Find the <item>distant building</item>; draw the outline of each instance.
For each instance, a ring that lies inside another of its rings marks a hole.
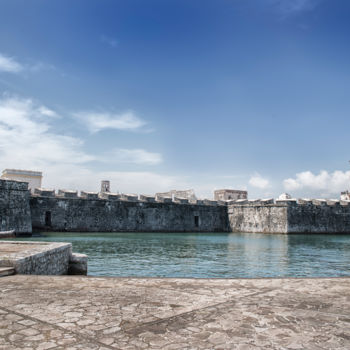
[[[165,198],[169,197],[173,198],[175,197],[180,198],[184,198],[190,200],[188,201],[193,201],[197,200],[197,198],[195,194],[193,189],[189,189],[191,190],[172,190],[167,192],[157,193],[155,195],[156,199],[158,197]]]
[[[340,200],[341,198],[341,200],[350,201],[350,192],[348,191],[343,191],[345,192],[341,192]]]
[[[214,199],[216,200],[220,200],[225,201],[230,200],[247,199],[248,197],[248,192],[246,191],[239,190],[225,189],[221,189],[219,190],[215,190],[214,193]]]
[[[14,180],[26,182],[28,183],[28,187],[33,194],[35,189],[36,188],[41,188],[42,178],[42,172],[36,171],[25,170],[13,169],[5,169],[2,173],[1,178],[4,179]]]
[[[287,200],[292,199],[292,196],[291,195],[287,193],[284,193],[280,195],[278,199],[281,200]]]

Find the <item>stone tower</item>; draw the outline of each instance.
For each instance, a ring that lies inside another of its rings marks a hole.
[[[101,193],[106,192],[110,192],[110,181],[108,180],[102,180],[101,183]]]

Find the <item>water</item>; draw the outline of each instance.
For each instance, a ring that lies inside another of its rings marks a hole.
[[[191,233],[50,233],[43,233],[44,237],[27,238],[22,240],[69,242],[73,243],[73,251],[89,255],[88,265],[89,275],[100,276],[178,277],[217,278],[295,277],[325,277],[350,276],[350,236],[338,235],[275,235],[263,234]]]

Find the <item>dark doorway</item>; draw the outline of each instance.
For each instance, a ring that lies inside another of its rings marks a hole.
[[[51,227],[52,223],[51,222],[51,211],[46,211],[45,214],[45,226]]]
[[[194,216],[194,219],[195,227],[199,227],[199,216],[195,215],[197,216]]]

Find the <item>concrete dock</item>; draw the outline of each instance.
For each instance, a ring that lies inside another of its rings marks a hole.
[[[320,279],[195,279],[101,278],[74,276],[49,276],[15,275],[0,278],[0,349],[12,350],[79,349],[124,349],[182,349],[305,349],[309,350],[328,349],[350,349],[350,278]]]

